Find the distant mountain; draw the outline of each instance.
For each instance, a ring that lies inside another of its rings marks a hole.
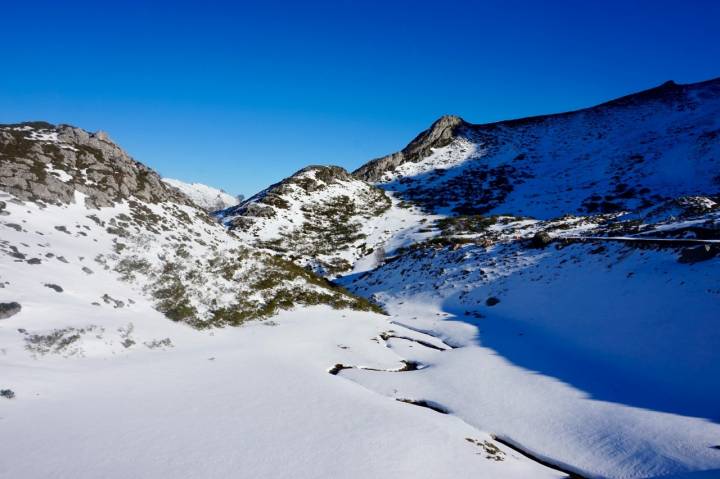
[[[216,211],[228,208],[239,204],[238,198],[219,189],[199,183],[186,183],[176,179],[163,178],[162,181],[171,186],[178,189],[188,197],[196,204],[208,212]]]

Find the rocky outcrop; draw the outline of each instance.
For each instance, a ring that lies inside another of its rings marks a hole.
[[[393,170],[398,166],[407,162],[418,162],[428,155],[431,149],[445,146],[451,142],[463,127],[468,125],[461,117],[446,114],[433,123],[429,129],[422,132],[401,151],[371,161],[353,172],[353,176],[371,182],[378,181],[384,172]]]
[[[539,231],[531,238],[530,243],[530,247],[539,249],[544,248],[549,245],[552,241],[552,237],[548,233],[544,231]]]
[[[341,167],[313,165],[302,169],[291,176],[259,193],[236,207],[215,213],[225,225],[251,243],[274,251],[325,276],[331,276],[350,269],[354,260],[371,252],[374,245],[368,244],[367,234],[375,230],[371,224],[384,214],[391,206],[391,200],[380,188],[354,177]]]
[[[66,204],[74,201],[76,191],[85,195],[85,202],[90,207],[110,206],[118,201],[134,197],[141,201],[153,203],[168,201],[187,205],[190,201],[180,192],[166,186],[155,172],[135,160],[109,139],[105,132],[92,133],[67,125],[56,126],[40,122],[9,125],[0,125],[0,188],[20,199],[52,204]]]
[[[246,225],[242,217],[272,218],[276,216],[276,209],[285,210],[289,209],[288,197],[294,193],[300,191],[305,194],[311,194],[325,189],[342,181],[347,182],[358,181],[342,167],[334,166],[311,165],[300,170],[279,182],[274,184],[240,204],[220,212],[219,216],[227,218],[232,217],[239,217],[240,226]],[[377,190],[379,195],[385,197],[383,193]],[[229,226],[236,226],[233,221]]]
[[[16,302],[10,302],[8,303],[0,303],[0,319],[6,319],[13,316],[21,311],[22,308],[20,304]]]

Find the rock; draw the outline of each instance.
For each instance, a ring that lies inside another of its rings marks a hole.
[[[106,141],[104,142],[112,143],[107,132],[100,130],[99,130],[92,135],[92,137],[96,138],[101,141]]]
[[[16,302],[10,302],[6,303],[0,303],[0,319],[6,319],[20,312],[22,308],[20,304]]]
[[[551,236],[547,232],[543,231],[538,231],[532,238],[530,242],[530,247],[535,248],[544,248],[550,244],[553,240]]]
[[[0,397],[3,397],[9,399],[13,399],[15,396],[15,392],[9,389],[1,389],[0,392]]]
[[[489,297],[486,301],[486,305],[491,307],[496,305],[501,302],[500,301],[498,298],[494,297]]]
[[[448,145],[458,134],[460,129],[468,124],[461,117],[446,114],[433,123],[429,129],[424,131],[419,135],[401,151],[371,161],[352,173],[357,178],[371,182],[378,181],[386,171],[394,170],[398,166],[407,162],[418,162],[430,154],[433,148],[438,148]]]
[[[67,204],[75,201],[75,190],[85,194],[86,205],[92,207],[113,206],[117,201],[133,197],[141,201],[152,203],[168,201],[181,204],[191,204],[191,200],[181,192],[164,184],[157,173],[136,161],[109,139],[106,133],[100,132],[93,134],[71,126],[34,123],[27,123],[20,125],[0,125],[0,156],[3,160],[0,164],[0,186],[7,192],[21,200],[38,201],[53,204]],[[56,175],[47,172],[52,168],[67,172],[73,179],[64,181]],[[42,135],[57,134],[57,139],[41,140],[31,137],[35,132]],[[15,126],[24,126],[30,129],[18,130]]]
[[[678,261],[681,263],[690,264],[705,261],[716,257],[720,252],[720,248],[714,245],[706,244],[698,246],[682,248]]]

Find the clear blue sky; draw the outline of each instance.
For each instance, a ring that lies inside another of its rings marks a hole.
[[[720,2],[712,0],[655,1],[446,1],[212,2],[74,2],[37,0],[32,2],[2,2],[0,37],[0,123],[40,120],[105,130],[136,158],[168,176],[216,185],[232,193],[250,194],[308,164],[336,164],[352,169],[373,158],[399,149],[441,114],[452,113],[476,123],[580,108],[673,79],[682,83],[720,76]]]

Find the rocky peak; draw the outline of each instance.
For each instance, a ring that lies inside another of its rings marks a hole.
[[[420,161],[428,155],[432,148],[438,148],[448,145],[458,134],[460,129],[467,125],[463,119],[454,115],[444,115],[437,120],[426,130],[421,133],[406,146],[402,151],[373,160],[352,173],[356,177],[368,181],[378,181],[384,172],[392,170],[402,163]]]

